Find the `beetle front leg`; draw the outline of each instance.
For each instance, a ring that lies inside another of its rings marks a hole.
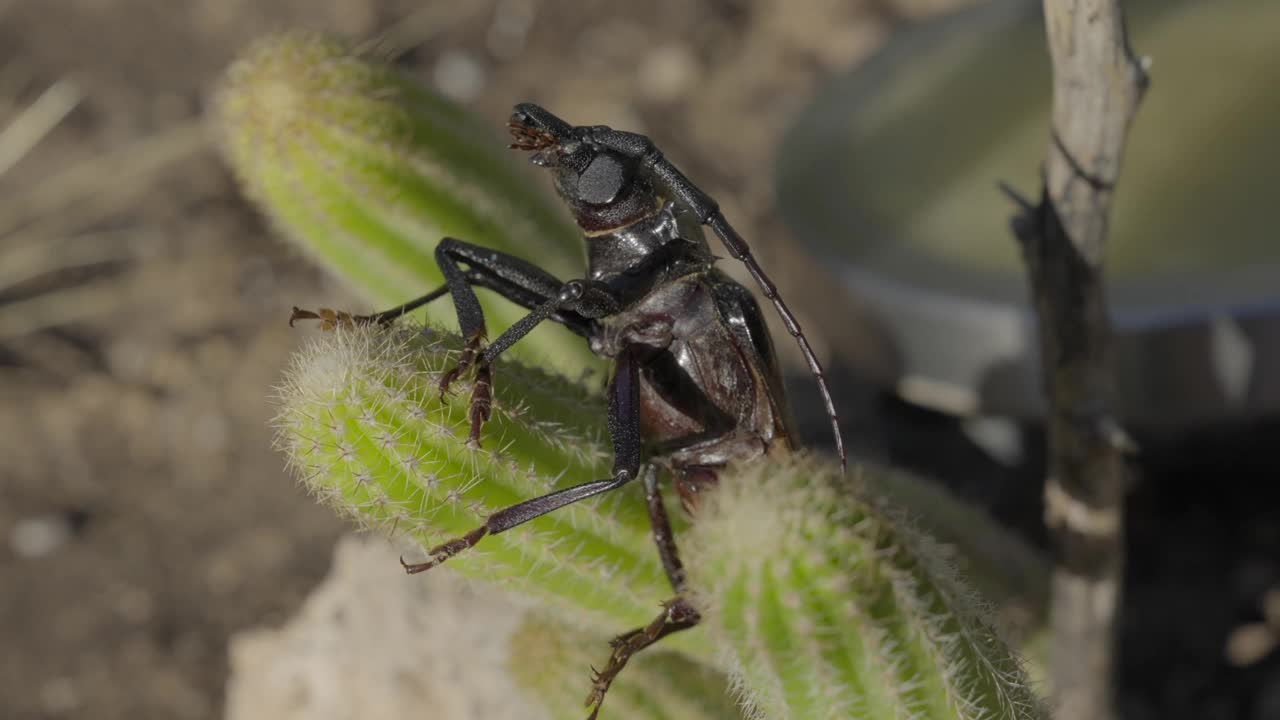
[[[442,398],[457,378],[472,368],[476,369],[470,412],[472,443],[478,443],[482,424],[489,419],[492,405],[492,361],[543,321],[551,319],[586,339],[594,332],[594,319],[615,312],[618,306],[611,292],[601,284],[576,281],[566,283],[526,260],[501,252],[447,237],[436,247],[435,258],[446,280],[445,285],[421,297],[391,309],[371,315],[358,315],[326,309],[315,312],[295,308],[289,324],[299,319],[319,319],[323,329],[332,329],[340,325],[375,323],[385,325],[438,298],[449,295],[454,302],[460,328],[466,342],[458,363],[442,376],[439,387]],[[474,291],[475,287],[486,288],[531,311],[487,347],[483,347],[486,334],[485,317]]]
[[[490,419],[492,407],[492,362],[544,320],[555,318],[581,334],[589,333],[590,323],[580,310],[597,310],[600,304],[612,300],[603,290],[593,287],[589,293],[586,284],[580,281],[562,283],[552,275],[521,259],[446,237],[437,247],[435,255],[455,304],[459,325],[466,342],[458,363],[441,378],[439,389],[442,398],[454,380],[474,365],[476,372],[469,413],[471,425],[469,443],[479,445],[482,425]],[[531,312],[509,328],[491,346],[480,348],[486,336],[485,319],[474,290],[474,285],[491,287],[515,302],[531,307]],[[460,262],[470,266],[468,271],[463,271]],[[605,313],[601,311],[589,317],[597,317]]]
[[[477,297],[458,261],[453,256],[453,248],[460,242],[447,237],[439,243],[435,251],[435,259],[445,278],[447,289],[453,301],[461,334],[466,342],[459,363],[442,377],[439,386],[441,398],[446,393],[450,385],[459,375],[470,367],[486,334],[485,318]],[[474,389],[473,391],[473,415],[475,411]],[[485,420],[489,416],[486,409]]]

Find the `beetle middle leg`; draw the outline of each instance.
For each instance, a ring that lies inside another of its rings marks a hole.
[[[644,484],[653,537],[666,573],[676,596],[663,604],[662,612],[649,624],[618,636],[611,641],[612,653],[605,669],[593,672],[593,686],[585,704],[592,709],[588,720],[593,720],[597,717],[609,687],[626,666],[632,656],[669,635],[696,626],[701,620],[700,614],[686,599],[688,590],[685,572],[679,557],[670,522],[658,485],[656,467],[651,464],[646,467]]]
[[[461,552],[474,546],[486,536],[498,534],[566,506],[596,495],[619,488],[635,479],[641,471],[641,441],[639,433],[639,372],[630,350],[619,356],[609,394],[608,425],[614,451],[613,475],[610,479],[588,482],[519,503],[494,513],[486,518],[482,525],[463,536],[438,545],[429,551],[430,560],[414,564],[401,562],[407,573],[413,574],[429,570]]]

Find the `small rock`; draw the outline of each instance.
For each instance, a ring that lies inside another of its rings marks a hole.
[[[1251,623],[1235,628],[1228,636],[1225,649],[1226,660],[1236,667],[1249,667],[1264,659],[1276,646],[1279,639],[1265,623]]]
[[[433,68],[433,83],[441,93],[459,102],[464,103],[473,99],[483,90],[486,80],[485,71],[481,64],[467,53],[456,51],[446,51],[440,55]]]
[[[59,515],[44,515],[20,520],[10,529],[9,540],[10,549],[16,556],[26,559],[33,559],[48,556],[73,537],[73,530],[67,518]]]
[[[496,591],[470,587],[446,571],[408,578],[399,565],[398,555],[384,539],[349,536],[338,543],[331,575],[313,592],[295,617],[281,630],[264,629],[240,633],[230,641],[231,670],[227,698],[226,720],[401,720],[419,717],[535,720],[544,717],[538,705],[522,695],[505,672],[508,640],[524,613]]]
[[[699,71],[697,59],[688,47],[681,45],[666,45],[657,48],[648,54],[640,64],[638,79],[638,89],[647,99],[658,102],[673,102],[686,94],[695,82]]]
[[[486,36],[486,47],[495,58],[509,59],[520,54],[524,47],[528,33],[536,16],[537,6],[532,0],[498,0],[493,12],[493,21]]]
[[[39,695],[41,704],[45,711],[52,715],[61,715],[77,709],[81,704],[81,694],[73,681],[66,677],[56,677],[46,681],[39,687]]]

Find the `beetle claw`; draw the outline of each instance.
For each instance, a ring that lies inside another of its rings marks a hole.
[[[289,326],[294,327],[297,320],[319,320],[321,330],[332,331],[340,327],[349,328],[368,321],[368,316],[355,316],[347,312],[324,308],[314,311],[299,308],[294,305],[289,320]]]
[[[492,368],[487,364],[481,364],[476,369],[468,413],[471,425],[468,442],[469,446],[477,449],[480,445],[480,437],[483,424],[491,418],[492,408]],[[439,398],[442,403],[452,383],[473,366],[479,353],[482,340],[481,335],[477,334],[467,341],[457,365],[444,373],[439,382]]]

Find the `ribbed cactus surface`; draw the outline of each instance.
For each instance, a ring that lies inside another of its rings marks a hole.
[[[500,361],[494,369],[494,406],[478,448],[468,443],[470,382],[461,378],[442,399],[438,381],[457,361],[461,344],[454,336],[403,323],[392,329],[344,325],[316,336],[297,355],[279,392],[278,441],[297,475],[318,499],[358,522],[430,547],[473,530],[493,511],[579,482],[608,477],[612,460],[601,399],[555,375]],[[644,500],[639,484],[570,506],[501,534],[484,538],[476,547],[448,561],[448,567],[471,576],[495,580],[522,595],[536,597],[573,614],[579,620],[613,633],[647,621],[670,590],[650,540]],[[407,562],[424,558],[407,554]]]
[[[1046,717],[1017,660],[988,623],[980,602],[956,576],[945,549],[913,528],[899,512],[870,497],[859,481],[847,479],[828,463],[798,458],[780,463],[753,463],[726,474],[685,538],[686,557],[705,621],[738,685],[760,717],[775,720],[823,718],[1001,719]]]
[[[974,594],[957,578],[946,551],[828,462],[796,456],[765,459],[727,470],[692,522],[679,524],[679,538],[706,627],[673,635],[661,648],[689,651],[692,658],[728,669],[751,710],[760,718],[917,718],[921,720],[1046,717],[1016,658],[995,634]],[[463,380],[441,399],[439,380],[457,361],[462,343],[450,335],[405,324],[388,329],[340,324],[336,330],[320,334],[299,354],[280,393],[279,442],[297,473],[317,497],[358,522],[416,540],[424,549],[469,532],[494,510],[579,482],[607,476],[611,459],[600,398],[561,378],[508,362],[494,368],[495,404],[479,448],[469,443],[469,386]],[[482,542],[448,561],[448,568],[493,581],[551,608],[562,618],[593,628],[599,639],[596,663],[607,658],[605,638],[647,622],[670,592],[652,544],[639,486],[635,485],[570,506]],[[582,676],[579,692],[587,687],[586,665],[574,661]]]

